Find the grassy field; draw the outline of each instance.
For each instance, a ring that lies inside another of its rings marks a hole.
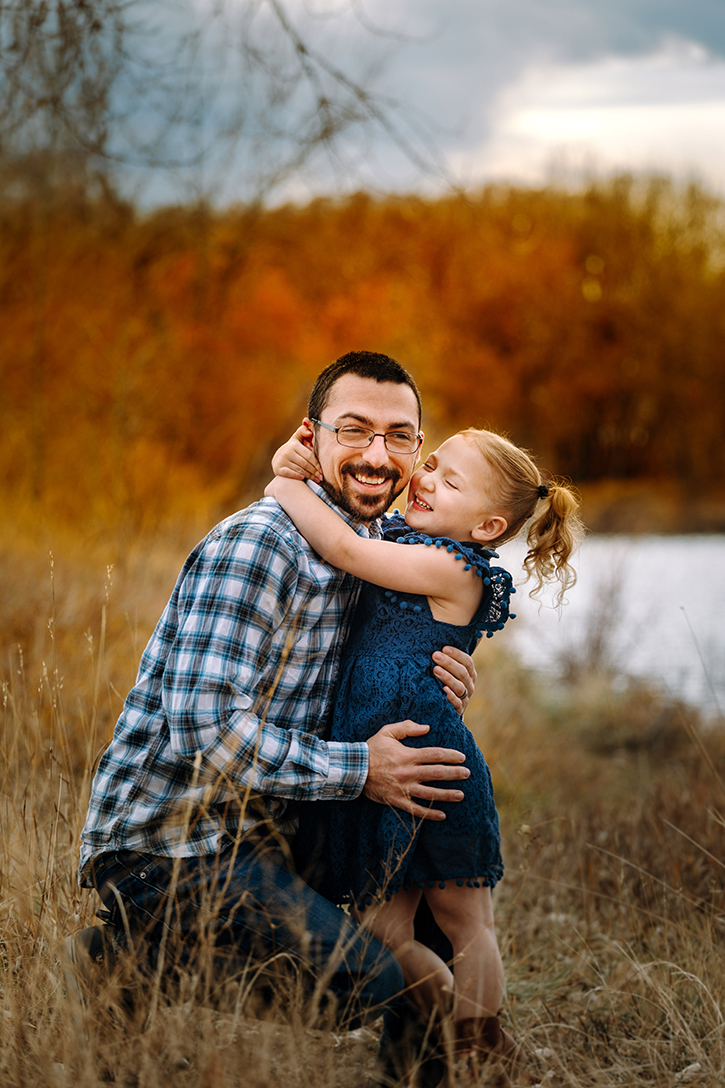
[[[508,983],[504,1017],[527,1048],[531,1073],[544,1086],[725,1085],[725,1043],[721,996],[725,983],[725,859],[725,740],[717,729],[704,729],[692,710],[662,703],[655,693],[584,672],[573,686],[556,685],[531,675],[496,650],[495,641],[480,648],[478,693],[466,717],[492,766],[503,830],[507,874],[494,899]],[[347,1086],[362,1085],[375,1057],[375,1030],[326,1032],[305,1004],[288,996],[278,1014],[259,1019],[248,979],[214,1009],[193,998],[194,978],[183,1000],[167,1004],[162,998],[126,1029],[120,1026],[100,999],[79,1024],[65,990],[59,955],[64,936],[92,922],[96,902],[76,885],[78,844],[94,762],[106,743],[148,636],[199,527],[170,528],[151,539],[74,538],[16,525],[0,538],[3,714],[0,867],[0,1084],[83,1088],[108,1081],[131,1086]]]

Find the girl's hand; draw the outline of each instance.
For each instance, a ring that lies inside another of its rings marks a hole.
[[[319,463],[313,451],[313,430],[309,419],[305,418],[302,424],[290,439],[277,450],[272,459],[272,467],[275,475],[299,480],[310,479],[318,483],[322,482],[323,476]]]

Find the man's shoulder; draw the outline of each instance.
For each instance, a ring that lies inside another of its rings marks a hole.
[[[304,542],[295,525],[275,499],[265,497],[232,514],[217,524],[209,533],[206,540],[210,542],[226,542],[233,543],[246,540],[257,542],[267,542],[271,547],[277,543],[286,550],[297,550],[303,546]]]
[[[200,581],[213,578],[220,584],[237,585],[237,590],[244,583],[257,584],[262,571],[275,578],[286,580],[297,577],[297,573],[306,565],[305,550],[308,546],[286,514],[274,500],[265,498],[230,515],[215,525],[190,553],[179,575],[175,592],[182,595],[192,593]]]

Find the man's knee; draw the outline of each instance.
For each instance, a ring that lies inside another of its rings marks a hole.
[[[401,966],[391,951],[374,938],[367,937],[368,946],[360,970],[361,996],[364,1004],[371,1008],[381,1010],[389,1006],[405,989],[404,975]]]

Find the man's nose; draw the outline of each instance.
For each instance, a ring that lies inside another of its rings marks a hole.
[[[364,455],[366,461],[373,467],[382,467],[388,463],[389,459],[389,454],[384,442],[384,438],[378,434],[367,448]]]

